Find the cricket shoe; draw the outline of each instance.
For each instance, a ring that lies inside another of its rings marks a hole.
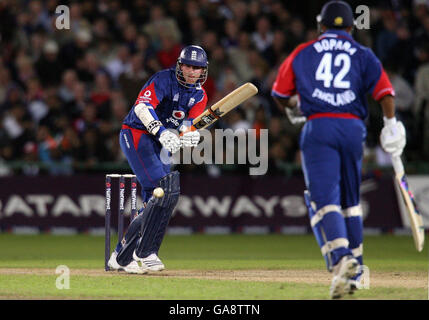
[[[350,295],[355,294],[353,293],[359,289],[359,281],[357,280],[349,280],[349,285],[348,292]]]
[[[140,261],[142,265],[143,268],[145,268],[150,271],[161,271],[165,269],[164,265],[157,255],[154,253],[144,258],[139,258],[136,254],[134,250],[133,257],[135,261]]]
[[[333,277],[330,289],[330,295],[332,299],[338,299],[345,295],[345,294],[350,293],[351,287],[351,278],[357,275],[358,271],[359,262],[352,256],[345,256],[341,258],[338,264],[334,266],[334,277]]]
[[[141,267],[136,261],[133,261],[129,264],[127,266],[123,266],[119,265],[116,259],[118,254],[114,251],[113,251],[110,258],[108,262],[108,266],[112,269],[119,271],[124,271],[128,273],[137,274],[144,274],[148,272],[145,268]]]
[[[350,284],[349,288],[349,292],[347,292],[351,295],[354,294],[355,291],[360,290],[363,286],[362,280],[363,272],[361,271],[358,275],[349,280],[349,284]]]

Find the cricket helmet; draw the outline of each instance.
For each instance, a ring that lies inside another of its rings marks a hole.
[[[176,67],[176,77],[179,83],[186,87],[192,86],[185,81],[181,68],[181,65],[184,64],[198,67],[202,67],[204,69],[200,77],[197,81],[200,85],[203,85],[207,79],[208,71],[208,62],[207,55],[203,48],[199,46],[194,45],[190,45],[183,48],[177,60]]]

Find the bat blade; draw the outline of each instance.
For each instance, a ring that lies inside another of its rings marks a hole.
[[[414,241],[416,249],[420,252],[423,250],[425,237],[425,232],[422,217],[418,209],[415,201],[414,196],[409,187],[407,179],[405,173],[401,172],[396,174],[396,181],[398,184],[409,218],[413,236]]]
[[[230,111],[246,100],[258,93],[258,89],[251,83],[247,82],[227,95],[216,103],[206,110],[200,115],[194,119],[192,124],[191,131],[203,129],[211,125],[215,122],[220,118],[224,116]]]

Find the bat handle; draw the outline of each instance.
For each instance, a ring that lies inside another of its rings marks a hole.
[[[392,162],[394,170],[396,174],[403,174],[404,172],[404,167],[400,156],[392,156]]]
[[[191,125],[188,129],[188,130],[181,132],[180,132],[179,136],[183,136],[184,134],[184,133],[192,131],[196,131],[197,130],[195,126]]]

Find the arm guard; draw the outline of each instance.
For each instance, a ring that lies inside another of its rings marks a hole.
[[[159,135],[164,129],[164,128],[161,122],[158,118],[152,106],[149,106],[143,103],[140,103],[134,107],[134,111],[137,116],[141,121],[147,129],[150,134],[154,135]]]

